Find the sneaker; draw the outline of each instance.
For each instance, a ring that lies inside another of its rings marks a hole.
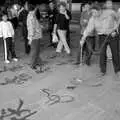
[[[90,60],[86,60],[86,65],[89,66],[91,65]]]
[[[11,62],[9,60],[5,60],[5,63],[8,64]]]
[[[13,58],[13,61],[17,62],[19,60],[17,58]]]

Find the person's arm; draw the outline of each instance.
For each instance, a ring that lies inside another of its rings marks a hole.
[[[67,9],[64,13],[65,16],[67,20],[70,20],[70,16],[68,14]]]
[[[92,17],[91,17],[86,28],[83,33],[83,36],[81,40],[82,42],[80,43],[84,43],[86,39],[86,37],[90,35],[91,33],[95,28],[94,22],[94,18]]]
[[[120,22],[118,13],[114,11],[113,11],[112,15],[114,22],[115,20],[115,25],[114,29],[116,30],[119,26]]]
[[[34,23],[33,19],[34,19],[29,13],[27,19],[27,24],[28,36],[29,44],[31,44],[34,33]]]

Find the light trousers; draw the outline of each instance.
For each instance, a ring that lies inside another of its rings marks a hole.
[[[57,46],[56,52],[59,52],[59,54],[62,50],[64,46],[64,48],[67,54],[70,54],[70,49],[67,43],[66,35],[67,31],[65,30],[59,30],[58,28],[58,32],[57,30],[59,37],[60,40]]]

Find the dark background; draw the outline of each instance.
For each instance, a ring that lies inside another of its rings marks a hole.
[[[33,4],[36,3],[47,3],[49,1],[47,0],[29,0],[31,4],[32,2]],[[78,3],[86,1],[88,2],[89,1],[97,1],[102,2],[106,0],[72,0],[73,3]],[[0,5],[4,4],[5,0],[0,0]],[[113,0],[113,2],[117,2],[119,0]],[[17,0],[21,2],[21,1],[25,1],[23,0]]]

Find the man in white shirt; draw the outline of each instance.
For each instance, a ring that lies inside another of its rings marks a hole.
[[[87,36],[94,30],[96,30],[97,33],[99,37],[99,44],[101,47],[106,39],[108,40],[105,43],[105,44],[101,50],[100,55],[100,66],[101,74],[102,76],[106,74],[106,65],[107,65],[106,61],[107,57],[106,54],[107,46],[109,45],[111,49],[112,55],[112,59],[115,73],[118,75],[119,75],[120,68],[119,51],[119,40],[118,36],[117,31],[116,31],[118,27],[117,22],[117,18],[116,20],[115,13],[113,12],[108,12],[105,16],[105,14],[99,7],[95,6],[92,9],[93,13],[94,13],[92,17],[90,19],[88,23],[88,25],[85,30],[83,34],[83,36],[80,42],[81,45],[83,45]],[[112,15],[108,15],[108,13],[110,14]]]

